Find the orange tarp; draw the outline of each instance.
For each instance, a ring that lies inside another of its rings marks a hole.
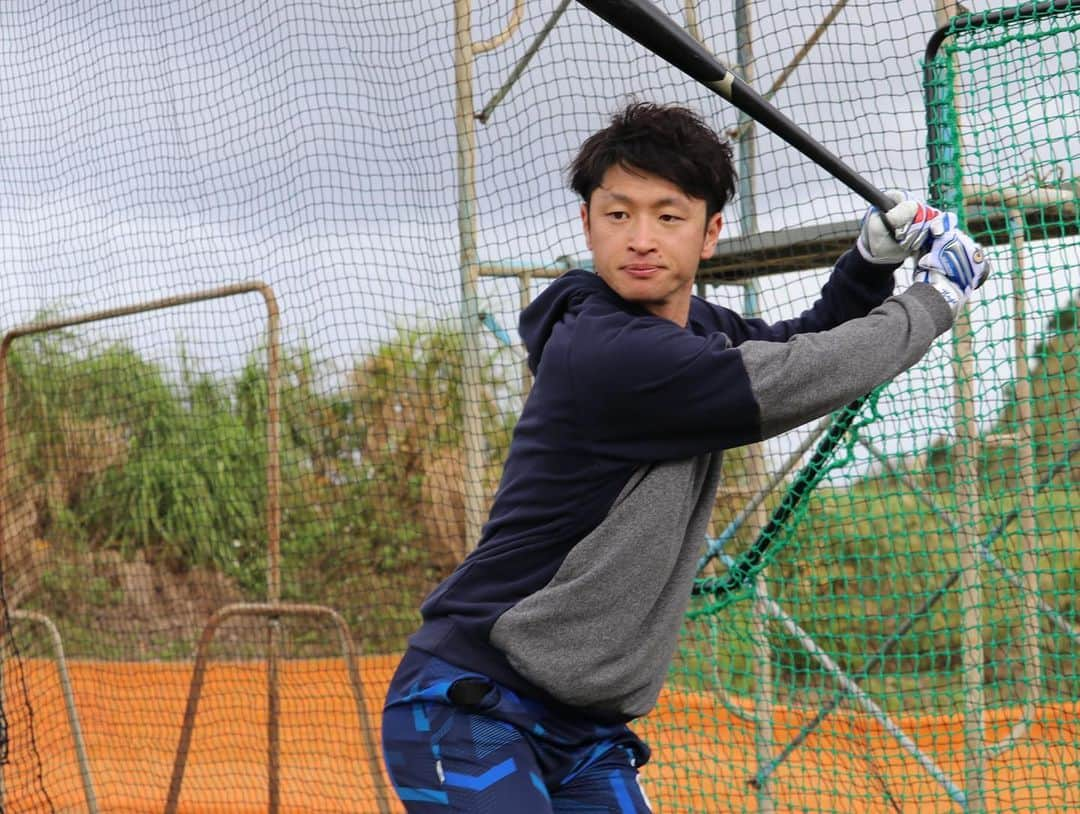
[[[397,657],[387,656],[360,659],[364,709],[359,712],[341,660],[288,660],[280,663],[280,811],[285,812],[401,812],[400,805],[378,797],[389,793],[377,754],[380,705]],[[101,812],[162,812],[167,797],[191,678],[191,663],[71,662],[69,668],[88,759],[88,775]],[[945,790],[874,718],[838,709],[773,774],[769,786],[777,811],[870,812],[913,811],[959,811]],[[756,811],[755,791],[747,784],[755,770],[754,725],[706,694],[668,691],[653,714],[634,727],[653,747],[655,759],[642,770],[642,782],[657,812]],[[267,668],[264,662],[212,662],[204,684],[179,799],[179,811],[188,814],[239,814],[268,810]],[[9,723],[10,761],[3,769],[3,811],[87,811],[86,792],[54,662],[8,659],[4,673],[4,710]],[[983,783],[990,811],[1080,811],[1080,743],[1072,726],[1078,712],[1075,706],[1039,707],[1035,720],[1017,746],[988,761]],[[893,719],[958,787],[964,787],[963,721],[958,718],[900,717]],[[774,755],[816,710],[777,708],[773,717]],[[1019,719],[1017,710],[990,712],[985,723],[988,740],[1002,739]]]

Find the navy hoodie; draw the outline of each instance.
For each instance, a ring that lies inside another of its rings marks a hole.
[[[515,430],[498,491],[478,546],[422,604],[422,627],[410,640],[411,647],[487,676],[517,691],[601,720],[627,720],[644,714],[655,704],[674,650],[718,484],[722,450],[767,438],[841,407],[910,367],[952,323],[952,312],[935,289],[920,283],[894,298],[892,268],[869,264],[854,250],[841,256],[818,301],[798,318],[767,324],[693,297],[685,328],[621,299],[599,276],[580,270],[570,271],[547,287],[523,313],[519,324],[535,380]]]

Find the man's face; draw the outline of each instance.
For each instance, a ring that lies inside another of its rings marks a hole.
[[[673,183],[655,175],[615,165],[608,169],[588,203],[582,205],[581,214],[587,244],[592,253],[597,274],[623,299],[640,304],[656,315],[686,326],[695,276],[700,261],[711,256],[720,232],[721,218],[718,212],[706,220],[705,200],[690,197]]]

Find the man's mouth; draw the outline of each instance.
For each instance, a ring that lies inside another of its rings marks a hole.
[[[637,278],[645,278],[653,275],[659,270],[659,266],[647,264],[631,264],[623,267],[623,270],[630,275]]]

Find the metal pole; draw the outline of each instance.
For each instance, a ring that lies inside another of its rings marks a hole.
[[[960,580],[962,569],[958,568],[949,574],[946,580],[884,640],[873,654],[869,656],[853,679],[857,682],[864,679],[877,669],[898,644],[921,620],[926,619],[932,609]],[[846,693],[838,692],[808,721],[801,726],[795,736],[781,751],[778,757],[751,779],[751,783],[763,783],[810,735],[845,699]],[[1009,571],[1001,566],[990,550],[990,545],[1004,534],[1014,522],[1020,512],[1014,510],[1002,518],[977,544],[976,553],[1000,571],[1013,586],[1023,591],[1023,583],[1012,579]],[[1066,450],[1065,455],[1053,464],[1035,486],[1035,495],[1050,486],[1057,475],[1068,471],[1073,459],[1080,454],[1080,442]],[[1076,633],[1045,603],[1040,602],[1040,607],[1050,615],[1050,619],[1062,632],[1076,640]],[[923,503],[929,505],[931,511],[951,526],[956,526],[955,521],[932,502],[922,498]]]
[[[88,814],[98,814],[99,808],[90,768],[90,764],[75,701],[74,692],[60,633],[53,621],[43,614],[31,611],[13,610],[10,614],[11,619],[23,619],[38,623],[44,627],[52,644],[57,664],[57,669],[82,783]],[[9,635],[13,635],[13,631],[9,631]]]
[[[476,212],[477,201],[476,180],[477,149],[473,91],[473,60],[477,54],[496,48],[507,40],[521,22],[525,0],[516,0],[510,21],[502,32],[488,40],[478,43],[472,42],[471,21],[471,0],[455,0],[455,43],[454,58],[456,95],[455,110],[456,139],[458,158],[457,172],[459,253],[461,292],[461,320],[463,335],[463,391],[465,395],[463,414],[465,540],[462,547],[463,554],[475,547],[479,540],[487,509],[484,484],[486,464],[486,433],[479,401],[483,398],[480,309],[477,294],[478,264]]]
[[[562,0],[558,6],[514,67],[503,84],[492,98],[476,116],[476,120],[486,124],[494,110],[500,103],[523,73],[532,59],[538,51],[569,5],[570,0]]]
[[[373,731],[364,702],[360,676],[355,664],[355,653],[350,639],[347,625],[337,612],[328,607],[298,603],[236,603],[224,606],[213,613],[204,628],[197,645],[193,670],[164,810],[165,814],[176,814],[192,742],[197,715],[210,658],[209,649],[213,642],[217,631],[225,621],[238,616],[266,617],[272,621],[284,616],[328,618],[338,630],[345,664],[359,718],[361,732],[365,742],[373,786],[378,790],[377,802],[379,814],[390,814],[392,809],[389,801],[378,748],[372,736]]]
[[[779,621],[783,628],[836,680],[846,695],[850,695],[861,708],[879,722],[882,726],[946,791],[958,805],[964,806],[964,794],[949,777],[880,706],[876,704],[871,696],[826,653],[808,633],[795,622],[774,599],[766,597],[761,603],[771,617]],[[756,788],[765,787],[768,778],[779,762],[768,763],[749,783]],[[734,561],[729,556],[723,555],[729,567]]]
[[[1019,574],[1011,570],[994,555],[989,547],[989,542],[984,540],[978,552],[982,559],[1021,594],[1026,594],[1035,605],[1061,633],[1072,640],[1074,644],[1080,645],[1080,631],[1073,627],[1059,611],[1042,598],[1040,593],[1032,594],[1027,581]],[[859,437],[859,442],[877,460],[882,464],[889,473],[908,488],[917,499],[940,519],[951,527],[956,527],[956,520],[936,504],[928,495],[925,489],[910,476],[900,471],[885,454],[865,438]],[[1040,491],[1044,488],[1044,484],[1036,481],[1033,476],[1030,494],[1028,499],[1032,505]],[[1076,451],[1067,451],[1065,460],[1070,460]]]
[[[963,307],[955,320],[952,333],[956,440],[952,475],[958,525],[954,540],[959,569],[963,703],[964,777],[968,814],[983,814],[986,810],[984,783],[988,754],[985,738],[984,644],[982,638],[982,613],[983,591],[979,558],[977,554],[979,513],[978,457],[980,446],[974,403],[973,334],[968,310]],[[954,84],[951,95],[956,121],[955,145],[959,176],[963,177],[964,153],[960,112],[955,110],[956,89]],[[936,20],[940,26],[964,11],[956,0],[936,0]],[[957,205],[962,217],[966,198],[961,191]]]
[[[280,619],[275,614],[267,619],[267,650],[268,654],[267,667],[267,758],[268,780],[268,814],[279,814],[281,803],[280,771],[281,767],[280,715],[281,711],[279,662],[280,658]]]
[[[977,546],[980,518],[979,458],[982,447],[976,422],[975,397],[974,334],[968,308],[964,307],[954,325],[953,334],[956,407],[955,416],[958,443],[954,471],[957,484],[957,512],[960,528],[957,538],[959,561],[962,571],[960,586],[962,660],[964,699],[965,789],[967,814],[981,814],[986,811],[984,782],[988,766],[985,726],[984,642],[982,629],[984,592]],[[965,154],[959,112],[957,112],[957,155],[962,177]],[[960,208],[965,207],[962,195]]]
[[[753,589],[753,611],[750,623],[754,670],[755,759],[759,767],[771,762],[775,744],[773,725],[775,702],[772,667],[772,649],[769,637],[770,600],[764,571],[755,578]],[[738,153],[738,184],[741,233],[749,236],[757,232],[756,201],[756,129],[752,120],[745,114],[740,114]],[[736,58],[742,78],[752,84],[754,77],[753,18],[753,0],[735,0]],[[746,477],[750,490],[760,490],[767,480],[763,443],[757,443],[748,450]],[[771,814],[775,809],[772,792],[766,782],[755,788],[757,811],[763,814]],[[759,311],[758,288],[756,280],[750,280],[744,288],[744,312],[757,317]],[[768,511],[760,505],[749,516],[754,528],[763,529],[768,521]]]
[[[889,635],[863,664],[857,674],[855,680],[863,680],[880,667],[884,660],[919,621],[927,618],[930,611],[959,581],[963,572],[963,568],[956,568],[940,586]],[[846,693],[841,692],[833,696],[800,730],[770,765],[759,771],[750,783],[762,783],[835,710],[846,697]],[[1018,516],[1019,511],[1015,509],[1000,520],[992,530],[979,540],[975,550],[983,558],[992,564],[996,560],[990,551],[990,545],[1005,533]],[[1048,487],[1059,473],[1070,470],[1073,457],[1080,453],[1080,441],[1067,450],[1064,456],[1049,467],[1047,471],[1035,486],[1034,495]],[[930,509],[948,523],[955,526],[955,522],[930,502]],[[1010,578],[1010,583],[1022,590],[1022,585]],[[1060,622],[1055,622],[1067,635],[1071,635]]]
[[[1035,714],[1035,707],[1042,693],[1040,609],[1038,575],[1039,546],[1034,514],[1035,460],[1032,423],[1031,386],[1026,346],[1026,311],[1024,273],[1026,247],[1023,215],[1019,209],[1009,209],[1008,218],[1013,264],[1012,282],[1013,286],[1014,352],[1016,357],[1015,396],[1017,409],[1015,438],[1020,474],[1021,491],[1019,520],[1022,544],[1020,559],[1020,569],[1024,587],[1020,599],[1022,610],[1022,638],[1020,646],[1024,668],[1024,679],[1022,691],[1023,718],[1012,729],[1009,736],[992,748],[993,757],[1013,747],[1019,739],[1025,737]]]
[[[477,260],[475,214],[476,201],[475,178],[476,144],[472,74],[474,53],[471,38],[471,0],[455,0],[455,63],[457,150],[458,221],[461,294],[461,325],[463,333],[463,390],[465,397],[463,408],[463,436],[464,456],[463,481],[465,522],[461,553],[471,550],[478,542],[484,518],[483,474],[485,455],[485,435],[478,405],[472,400],[480,398],[481,390],[477,286]]]
[[[761,95],[769,101],[785,83],[798,66],[805,58],[828,29],[846,5],[849,0],[838,0],[801,47],[773,81],[768,90]],[[744,119],[732,134],[733,138],[741,138],[742,129],[753,122],[749,119]]]
[[[697,13],[695,0],[684,0],[683,9],[686,22],[685,28],[691,36],[703,45],[705,45],[704,37],[701,32]]]
[[[980,494],[978,456],[981,448],[974,402],[973,331],[968,313],[965,308],[958,316],[953,328],[955,413],[956,440],[952,477],[957,503],[955,511],[959,522],[955,537],[957,555],[961,570],[960,590],[962,666],[964,695],[965,791],[968,801],[967,814],[986,811],[982,785],[986,769],[986,751],[984,726],[985,698],[983,675],[984,651],[982,636],[982,614],[983,590],[979,558],[977,554]]]
[[[280,326],[279,309],[271,287],[264,286],[259,289],[267,305],[267,450],[266,486],[267,490],[267,594],[269,604],[279,604],[281,597],[280,530],[281,526],[280,403]],[[267,720],[268,778],[268,811],[273,814],[280,811],[280,785],[281,771],[279,654],[280,620],[272,616],[268,622],[268,716]]]

